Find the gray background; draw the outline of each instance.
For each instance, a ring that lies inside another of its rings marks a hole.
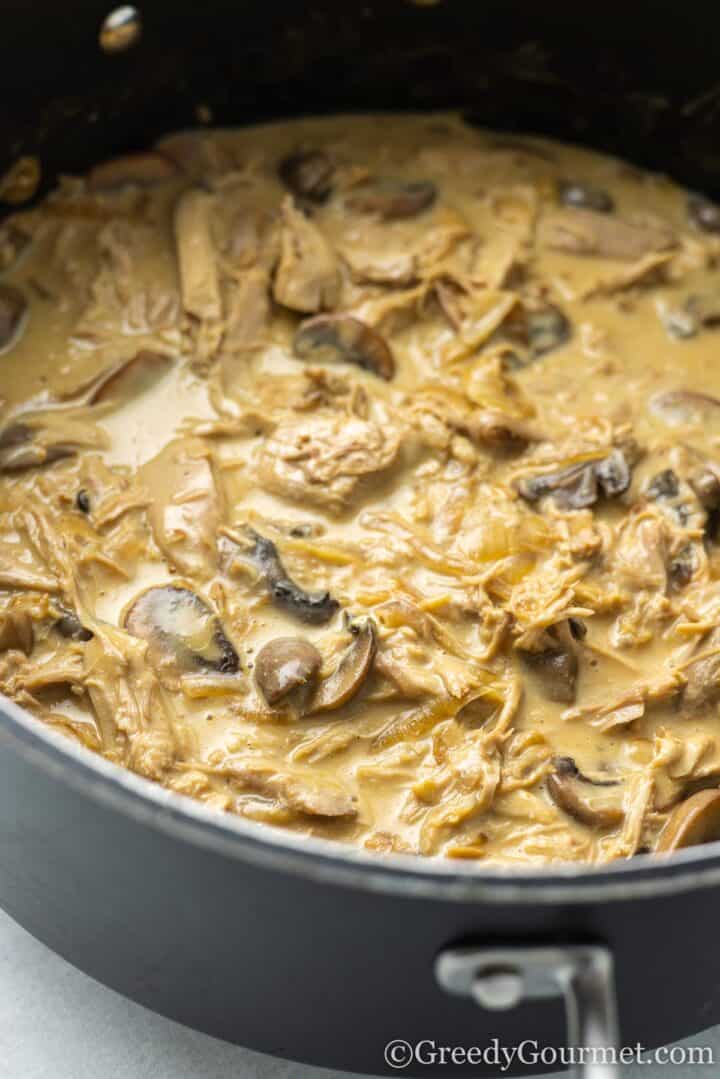
[[[339,1073],[282,1062],[225,1044],[188,1030],[155,1015],[98,985],[41,945],[0,912],[0,1076],[4,1079],[203,1079],[344,1079]],[[709,1079],[720,1073],[720,1027],[693,1039],[697,1044],[714,1046],[715,1067],[648,1067],[628,1068],[625,1074],[634,1079]]]

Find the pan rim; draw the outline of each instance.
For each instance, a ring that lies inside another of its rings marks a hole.
[[[478,870],[473,863],[400,854],[380,855],[333,840],[306,836],[230,814],[223,814],[76,745],[0,693],[0,748],[6,747],[82,795],[177,840],[210,850],[223,856],[324,883],[413,898],[437,899],[442,901],[529,904],[575,904],[638,899],[677,894],[720,884],[720,841],[675,852],[665,860],[651,854],[598,867],[564,862],[539,871],[498,866]]]

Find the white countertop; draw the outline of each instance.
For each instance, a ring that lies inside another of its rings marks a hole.
[[[189,1030],[156,1015],[102,987],[47,950],[0,911],[0,1075],[5,1079],[178,1079],[349,1079],[336,1072],[284,1062],[234,1047]],[[714,1067],[677,1065],[632,1067],[626,1070],[627,1079],[710,1079],[718,1074],[720,1063],[720,1026],[682,1044],[713,1045],[717,1063]]]

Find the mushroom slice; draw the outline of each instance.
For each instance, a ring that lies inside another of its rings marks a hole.
[[[88,175],[88,189],[92,192],[109,192],[129,185],[148,186],[175,178],[179,171],[175,163],[161,153],[150,151],[131,154],[122,155],[101,163],[93,168]]]
[[[625,817],[621,804],[622,786],[614,780],[604,781],[591,780],[580,771],[572,758],[562,757],[554,760],[555,771],[548,777],[547,784],[548,793],[557,806],[579,822],[589,827],[608,828],[618,825]]]
[[[558,198],[563,205],[570,207],[591,210],[603,213],[610,213],[614,208],[614,200],[608,192],[602,189],[583,182],[567,180],[558,182]]]
[[[57,610],[58,616],[53,624],[55,629],[59,632],[61,636],[69,640],[85,642],[93,638],[93,633],[84,626],[75,612],[57,604]]]
[[[15,341],[27,310],[27,301],[23,293],[17,288],[11,285],[0,283],[0,353],[10,347]]]
[[[526,316],[528,342],[534,356],[538,357],[565,344],[571,337],[571,325],[562,311],[554,305],[548,305],[538,310],[529,311]]]
[[[404,182],[391,179],[378,179],[358,185],[345,199],[345,206],[355,212],[377,214],[385,220],[397,220],[415,216],[430,207],[437,199],[437,189],[434,183],[426,180],[420,181]]]
[[[393,353],[384,338],[375,330],[357,318],[344,314],[331,315],[320,315],[302,322],[294,338],[294,351],[299,358],[315,362],[323,360],[344,362],[354,364],[386,380],[390,380],[396,371]]]
[[[322,661],[321,655],[311,643],[301,638],[283,637],[274,639],[262,647],[255,660],[255,679],[267,702],[272,705],[298,691],[310,688],[315,685]]]
[[[691,194],[688,198],[687,207],[688,215],[693,223],[702,231],[713,233],[720,233],[720,206],[700,194]]]
[[[367,619],[363,624],[354,627],[356,634],[355,639],[346,652],[335,671],[320,684],[308,708],[308,713],[313,713],[334,710],[344,705],[356,695],[365,681],[372,667],[377,648],[377,635],[375,626],[371,619]]]
[[[566,623],[551,627],[543,634],[543,643],[547,646],[535,651],[519,650],[523,660],[538,677],[545,697],[550,700],[561,703],[571,703],[575,702],[579,662],[571,627]]]
[[[320,204],[326,201],[332,190],[334,167],[328,156],[320,149],[294,152],[283,159],[278,166],[278,174],[282,182],[298,199]]]
[[[720,840],[720,789],[698,791],[675,807],[668,819],[661,833],[656,846],[656,852],[665,853],[687,847]]]
[[[720,290],[706,291],[689,295],[680,307],[671,307],[662,301],[658,301],[658,310],[662,321],[670,336],[680,340],[692,338],[703,328],[716,329],[720,326]]]
[[[711,512],[720,508],[720,472],[713,462],[707,461],[688,477],[688,482],[704,509]]]
[[[627,451],[616,447],[605,456],[579,462],[557,471],[523,478],[516,485],[519,495],[528,502],[535,502],[550,494],[560,509],[583,509],[595,504],[601,496],[608,498],[616,497],[630,486],[632,461]]]
[[[693,514],[698,511],[698,500],[692,487],[692,482],[687,484],[679,478],[676,472],[670,468],[666,468],[654,475],[645,489],[645,497],[652,501],[675,523],[686,528]]]
[[[678,426],[684,424],[712,418],[720,418],[720,400],[716,397],[701,392],[683,389],[663,392],[655,395],[650,399],[649,406],[652,413],[670,426]]]
[[[294,582],[287,573],[274,543],[253,530],[248,531],[254,545],[247,556],[258,569],[274,603],[299,620],[308,624],[323,624],[330,620],[338,609],[340,604],[327,591],[317,592],[308,592]]]
[[[75,455],[81,448],[97,448],[105,444],[105,437],[99,429],[90,424],[74,420],[64,415],[45,414],[26,417],[25,421],[13,421],[0,431],[0,473],[16,472],[53,463],[58,460]]]
[[[148,660],[162,673],[176,679],[182,675],[200,671],[233,674],[241,668],[238,654],[226,635],[218,617],[206,602],[186,587],[168,585],[149,588],[134,599],[125,614],[123,624],[129,633],[148,642]]]
[[[504,358],[505,366],[514,369],[524,368],[543,355],[560,347],[569,341],[572,335],[571,324],[563,312],[555,305],[549,304],[543,307],[535,310],[520,309],[505,322],[504,333],[513,344],[513,352]]]
[[[668,468],[656,474],[650,481],[645,492],[647,497],[653,501],[673,499],[678,496],[680,489],[678,477],[674,470]]]
[[[592,210],[572,208],[563,210],[547,216],[541,228],[541,241],[551,249],[577,255],[597,256],[610,259],[634,261],[652,253],[667,250],[675,245],[675,238],[669,228],[632,224],[610,215]]]

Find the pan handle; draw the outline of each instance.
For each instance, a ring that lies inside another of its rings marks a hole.
[[[508,945],[489,947],[462,947],[445,949],[438,955],[435,965],[436,978],[442,988],[452,994],[471,997],[481,1007],[491,1010],[507,1010],[526,1000],[561,997],[565,1000],[568,1045],[574,1052],[575,1065],[570,1074],[577,1079],[620,1079],[617,1061],[618,1035],[613,960],[610,951],[602,945],[532,946]]]

